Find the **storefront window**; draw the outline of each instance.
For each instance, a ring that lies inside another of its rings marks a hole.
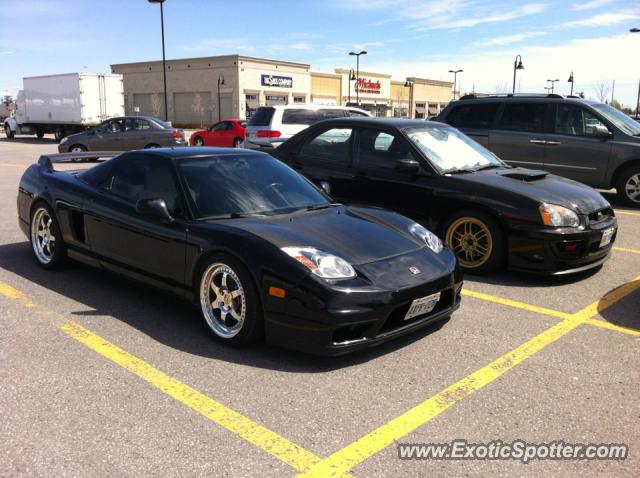
[[[294,103],[302,104],[305,103],[305,97],[303,96],[294,96],[293,101],[294,99]]]

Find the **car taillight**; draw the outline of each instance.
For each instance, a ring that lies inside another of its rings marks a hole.
[[[184,138],[182,132],[180,130],[174,129],[172,132],[172,137],[177,138]]]
[[[262,138],[276,138],[281,136],[281,132],[280,131],[270,130],[261,130],[257,132],[257,137]]]

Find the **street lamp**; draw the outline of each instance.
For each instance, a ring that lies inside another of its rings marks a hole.
[[[352,69],[350,69],[348,81],[348,106],[350,106],[351,102],[351,95],[350,97],[351,91],[351,82],[356,80],[356,76],[354,70]]]
[[[363,50],[357,53],[355,52],[350,52],[349,55],[352,56],[356,56],[357,60],[356,77],[356,102],[359,107],[359,89],[358,85],[359,79],[359,59],[361,55],[366,55],[367,53],[368,52]]]
[[[571,89],[570,96],[573,96],[574,84],[574,74],[575,73],[571,72],[568,80],[567,80],[570,84],[571,82]]]
[[[547,79],[546,81],[551,83],[550,91],[552,95],[554,92],[554,86],[555,82],[561,81],[558,79],[553,79],[555,80]]]
[[[453,73],[454,75],[454,87],[453,91],[454,95],[454,101],[456,98],[456,92],[457,78],[457,74],[463,72],[462,68],[458,70],[449,70],[449,73]]]
[[[218,113],[218,121],[221,121],[221,101],[220,90],[220,86],[225,84],[224,76],[220,75],[217,80],[217,85]]]
[[[636,111],[636,118],[640,117],[640,80],[639,82],[638,89],[638,93]],[[640,28],[631,28],[629,31],[632,33],[640,33]]]
[[[408,78],[407,78],[405,82],[404,86],[410,88],[409,91],[409,106],[408,117],[412,119],[413,117],[412,113],[413,101],[413,81]]]
[[[163,4],[166,0],[148,0],[149,3],[156,4],[160,4],[161,22],[162,51],[163,80],[164,88],[164,94],[165,116],[165,121],[169,120],[168,119],[168,110],[167,91],[166,68],[165,48],[164,29]]]
[[[516,70],[521,70],[525,69],[522,63],[522,58],[520,54],[518,54],[515,59],[514,63],[513,84],[512,94],[515,94],[516,76]]]

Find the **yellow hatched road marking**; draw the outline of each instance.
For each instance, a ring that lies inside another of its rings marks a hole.
[[[636,279],[608,293],[598,301],[573,314],[509,352],[431,397],[413,408],[326,458],[309,472],[297,476],[301,478],[340,476],[393,443],[422,426],[448,409],[476,392],[503,375],[517,365],[564,336],[593,316],[609,307],[640,287],[640,275]]]

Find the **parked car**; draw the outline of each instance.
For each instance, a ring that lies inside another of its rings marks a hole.
[[[615,188],[621,200],[628,205],[640,207],[640,125],[627,115],[608,105],[588,100],[551,94],[547,95],[515,95],[478,97],[471,94],[449,104],[436,119],[456,127],[489,149],[507,163],[515,166],[536,167],[599,188]]]
[[[609,203],[595,190],[583,184],[538,170],[509,167],[489,151],[456,129],[442,123],[414,120],[371,118],[346,118],[321,122],[296,135],[272,153],[322,187],[338,200],[348,203],[361,203],[393,209],[436,232],[456,254],[462,267],[470,272],[482,273],[497,269],[506,264],[512,269],[548,274],[566,274],[596,267],[607,261],[617,230],[617,222]]]
[[[247,120],[227,119],[214,124],[207,129],[194,132],[189,139],[190,146],[209,146],[228,147],[241,148],[244,141]]]
[[[170,123],[154,117],[144,116],[135,116],[133,117],[120,117],[107,120],[87,131],[67,136],[62,139],[58,147],[59,152],[110,151],[123,151],[146,148],[153,148],[165,146],[187,146],[183,131],[172,127]]]
[[[248,121],[244,143],[244,147],[269,152],[295,134],[303,130],[309,126],[325,119],[344,117],[365,117],[372,116],[366,111],[353,107],[333,106],[299,105],[282,105],[261,107],[257,109]]]
[[[22,175],[18,196],[19,223],[30,242],[37,263],[45,269],[57,268],[67,256],[147,282],[197,302],[208,327],[221,342],[242,346],[265,336],[270,343],[321,354],[339,354],[380,343],[449,316],[460,305],[461,276],[454,256],[435,235],[411,220],[390,211],[336,204],[299,174],[271,156],[259,152],[213,148],[166,148],[125,153],[82,172],[55,172],[54,163],[101,157],[101,152],[43,156]]]

